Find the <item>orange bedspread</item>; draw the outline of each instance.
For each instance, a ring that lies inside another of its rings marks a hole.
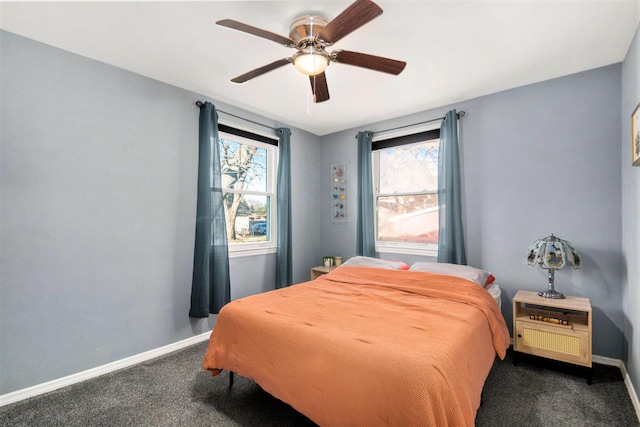
[[[233,301],[220,311],[202,366],[216,375],[222,368],[252,379],[269,393],[287,403],[321,426],[366,426],[383,425],[406,426],[473,426],[483,386],[496,355],[503,359],[509,343],[509,333],[499,309],[491,295],[475,283],[454,277],[420,272],[343,266],[313,281]]]

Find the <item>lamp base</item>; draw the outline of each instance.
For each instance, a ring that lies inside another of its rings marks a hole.
[[[538,292],[538,295],[545,298],[558,299],[564,299],[565,295],[552,289],[550,289],[550,290]]]

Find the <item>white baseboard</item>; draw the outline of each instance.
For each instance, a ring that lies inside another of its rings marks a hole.
[[[0,395],[0,407],[42,394],[67,386],[93,378],[140,363],[144,362],[207,340],[209,339],[211,331],[171,344],[116,361],[84,371],[37,385],[2,395]]]
[[[626,387],[633,405],[637,416],[640,422],[640,403],[638,399],[638,395],[637,395],[633,385],[626,369],[626,367],[622,362],[620,368],[623,376]]]
[[[621,370],[624,366],[623,362],[619,359],[615,359],[602,356],[592,355],[592,362],[609,366],[614,366],[620,368]]]

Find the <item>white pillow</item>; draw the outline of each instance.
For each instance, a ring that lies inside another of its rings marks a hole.
[[[411,271],[421,271],[454,276],[473,281],[484,287],[490,285],[496,279],[490,272],[477,268],[469,266],[446,263],[422,262],[415,262],[410,268]]]
[[[376,258],[361,256],[357,256],[349,259],[341,265],[348,266],[359,266],[377,268],[387,269],[394,270],[404,270],[408,269],[408,265],[406,263],[395,261],[384,260]]]

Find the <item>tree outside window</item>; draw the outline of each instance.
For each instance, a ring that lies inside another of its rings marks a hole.
[[[272,241],[272,200],[275,201],[273,190],[274,185],[273,168],[275,147],[245,138],[220,132],[218,144],[219,144],[225,215],[228,241],[231,249],[234,244],[263,243]]]

